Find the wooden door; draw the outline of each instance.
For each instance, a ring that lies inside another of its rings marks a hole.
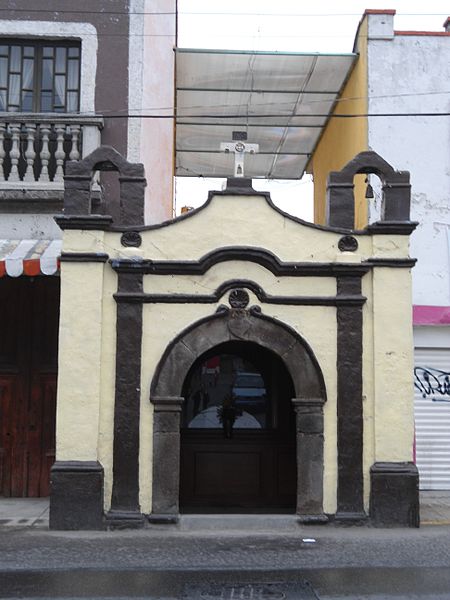
[[[0,278],[0,314],[2,319],[0,342],[0,495],[15,497],[49,496],[49,473],[54,460],[55,446],[57,351],[59,304],[59,277],[12,278]]]
[[[184,512],[275,512],[294,511],[296,483],[295,445],[289,440],[284,439],[275,432],[260,432],[238,431],[228,440],[219,429],[206,431],[182,431],[181,484],[181,507]]]
[[[182,418],[181,449],[180,508],[184,512],[294,512],[296,491],[296,469],[295,422],[291,401],[293,395],[291,379],[278,357],[252,344],[229,343],[217,350],[215,355],[201,359],[188,376],[184,391],[185,403]],[[231,429],[224,424],[224,411],[228,411],[233,423]]]

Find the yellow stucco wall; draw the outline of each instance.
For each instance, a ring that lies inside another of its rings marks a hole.
[[[377,318],[374,322],[373,333],[374,377],[374,447],[376,460],[380,462],[387,461],[407,461],[412,459],[408,445],[399,443],[397,432],[401,432],[403,438],[413,441],[414,431],[413,405],[414,391],[411,375],[414,367],[412,352],[413,345],[411,292],[411,277],[408,269],[379,268],[373,274],[373,301],[377,311]],[[399,339],[401,330],[403,339]],[[386,290],[391,292],[386,296]]]
[[[101,345],[103,320],[102,309],[103,287],[103,265],[98,263],[83,264],[79,263],[61,263],[61,303],[59,337],[59,357],[56,456],[58,460],[68,460],[95,461],[98,457],[98,439],[100,416],[102,350]],[[74,328],[74,319],[77,324]]]
[[[359,118],[330,118],[316,147],[310,160],[307,171],[313,174],[314,182],[314,221],[319,224],[325,224],[326,214],[326,190],[329,171],[339,171],[360,152],[368,149],[368,130],[367,117]],[[339,98],[333,114],[367,114],[368,101],[367,96],[368,87],[367,72],[367,18],[364,17],[359,27],[357,39],[357,48],[359,56]],[[355,179],[355,227],[361,230],[367,223],[367,201],[365,197],[365,175],[357,175]]]
[[[62,264],[62,293],[58,403],[57,460],[99,460],[105,469],[105,509],[109,509],[112,485],[112,459],[115,379],[116,307],[113,295],[117,290],[117,278],[109,263],[66,263]],[[359,246],[356,252],[341,252],[338,248],[340,234],[297,222],[275,211],[262,196],[215,196],[205,208],[164,227],[143,231],[141,248],[121,247],[119,232],[68,231],[64,233],[64,252],[103,252],[114,258],[135,256],[156,260],[197,260],[218,247],[241,246],[264,248],[283,261],[359,263],[373,256],[381,258],[408,257],[408,237],[356,235]],[[410,274],[408,269],[377,267],[363,277],[363,293],[367,298],[363,311],[363,339],[364,497],[367,510],[370,487],[369,468],[377,460],[411,460],[413,441],[412,416],[412,344]],[[337,396],[336,311],[334,307],[294,306],[262,304],[250,290],[250,305],[261,305],[263,313],[276,318],[293,328],[307,341],[317,358],[325,379],[327,401],[324,410],[325,441],[324,456],[324,510],[332,514],[336,510],[337,458],[336,400]],[[150,384],[158,361],[171,340],[193,322],[215,312],[218,305],[225,302],[228,294],[215,304],[143,304],[140,446],[140,502],[142,512],[151,512],[151,498],[153,409],[150,400]],[[336,279],[327,277],[277,277],[260,264],[234,260],[215,265],[202,276],[168,276],[144,275],[144,291],[151,293],[213,293],[222,282],[235,278],[252,280],[272,295],[335,296]]]

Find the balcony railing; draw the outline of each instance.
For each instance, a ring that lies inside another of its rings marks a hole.
[[[63,181],[65,163],[69,160],[79,160],[90,153],[101,144],[101,130],[104,122],[101,117],[61,114],[0,113],[0,190],[62,190],[64,186]]]

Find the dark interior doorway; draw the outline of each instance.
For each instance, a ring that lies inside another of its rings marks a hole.
[[[191,368],[184,383],[183,392],[184,402],[181,423],[181,461],[180,506],[181,512],[295,512],[296,494],[296,478],[295,417],[291,402],[294,392],[292,380],[281,359],[274,353],[251,342],[232,341],[220,344],[201,356]]]
[[[2,319],[0,341],[0,496],[13,497],[36,497],[49,495],[49,475],[55,456],[56,389],[60,282],[59,277],[23,277],[14,278],[6,277],[0,279],[0,314]]]

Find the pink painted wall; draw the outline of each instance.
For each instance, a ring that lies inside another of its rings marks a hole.
[[[450,306],[438,306],[416,305],[413,308],[413,325],[450,325]]]

